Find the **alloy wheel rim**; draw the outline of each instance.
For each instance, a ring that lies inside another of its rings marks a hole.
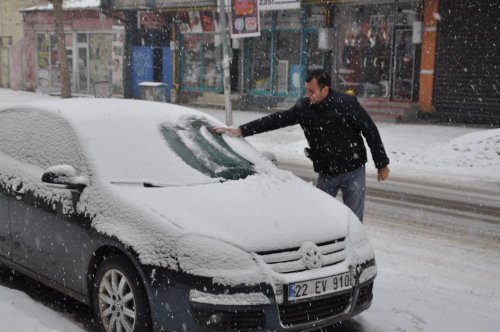
[[[135,299],[129,281],[123,273],[115,269],[111,269],[105,273],[100,283],[98,297],[99,309],[99,313],[104,326],[105,330],[109,332],[133,332],[136,319],[136,312]]]

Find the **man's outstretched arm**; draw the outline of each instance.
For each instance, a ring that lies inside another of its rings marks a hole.
[[[214,129],[216,133],[221,134],[225,133],[230,135],[231,136],[242,136],[242,132],[240,128],[228,127],[216,127]]]

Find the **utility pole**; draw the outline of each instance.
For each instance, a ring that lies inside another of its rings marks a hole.
[[[230,95],[231,97],[230,74],[230,61],[231,61],[229,53],[228,37],[227,29],[225,0],[220,0],[220,29],[222,52],[223,79],[223,83],[225,104],[226,125],[230,127],[233,123],[232,109]]]
[[[58,47],[59,65],[61,81],[61,98],[71,98],[71,82],[68,61],[66,52],[65,41],[64,25],[63,20],[63,11],[62,6],[63,0],[49,0],[49,2],[53,4],[55,21],[55,25]]]

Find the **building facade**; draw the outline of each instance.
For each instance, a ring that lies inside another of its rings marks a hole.
[[[270,110],[287,108],[299,97],[305,95],[304,82],[309,70],[321,68],[331,72],[335,89],[357,96],[365,107],[373,114],[384,111],[392,117],[392,110],[417,111],[423,116],[473,122],[500,122],[500,60],[499,53],[500,3],[492,0],[467,0],[459,3],[451,0],[289,0],[295,4],[285,8],[260,6],[260,36],[229,40],[232,58],[230,70],[233,99],[241,109]],[[112,82],[114,94],[140,99],[140,82],[161,82],[167,85],[167,100],[189,102],[206,95],[223,96],[222,41],[220,31],[220,14],[217,0],[125,0],[95,1],[90,8],[65,7],[65,24],[67,52],[71,63],[73,92],[91,95],[96,82]],[[25,36],[16,48],[21,57],[14,57],[23,74],[19,82],[23,89],[49,91],[59,89],[58,59],[52,12],[46,8],[35,7],[23,11]],[[67,1],[67,5],[78,1]]]
[[[23,29],[21,9],[46,2],[42,0],[20,0],[16,1],[0,1],[0,87],[7,88],[11,87],[19,89],[22,88],[22,76],[18,74],[23,70],[21,59],[19,57],[24,45],[24,33]]]
[[[73,94],[94,94],[95,84],[104,82],[110,85],[114,94],[123,95],[123,74],[125,30],[123,23],[119,18],[112,18],[102,14],[99,1],[93,3],[87,2],[84,7],[80,7],[78,2],[66,3],[64,7],[64,23],[66,54],[68,58],[71,74],[72,90]],[[61,83],[60,78],[58,43],[55,32],[54,14],[51,6],[46,5],[27,8],[22,11],[24,20],[25,46],[23,53],[26,58],[24,62],[24,88],[28,90],[35,90],[48,93],[59,92]]]
[[[232,40],[231,90],[241,96],[239,107],[252,109],[275,108],[284,101],[293,100],[304,95],[304,84],[307,73],[311,70],[320,68],[328,71],[332,74],[334,88],[367,100],[416,104],[419,96],[419,75],[423,5],[420,0],[380,1],[301,1],[299,8],[260,10],[260,36]],[[176,27],[179,59],[177,84],[181,96],[190,101],[199,94],[214,93],[223,93],[222,78],[220,36],[217,29],[211,30],[217,23],[218,14],[215,7],[210,10],[176,12],[174,21]],[[192,28],[192,22],[201,22]],[[214,20],[215,24],[203,24]]]

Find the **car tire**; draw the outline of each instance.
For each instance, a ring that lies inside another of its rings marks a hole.
[[[108,332],[115,331],[150,331],[152,327],[149,302],[147,296],[145,288],[139,275],[133,266],[126,258],[119,256],[112,256],[104,260],[98,267],[94,281],[93,290],[93,304],[96,320],[99,330]]]

